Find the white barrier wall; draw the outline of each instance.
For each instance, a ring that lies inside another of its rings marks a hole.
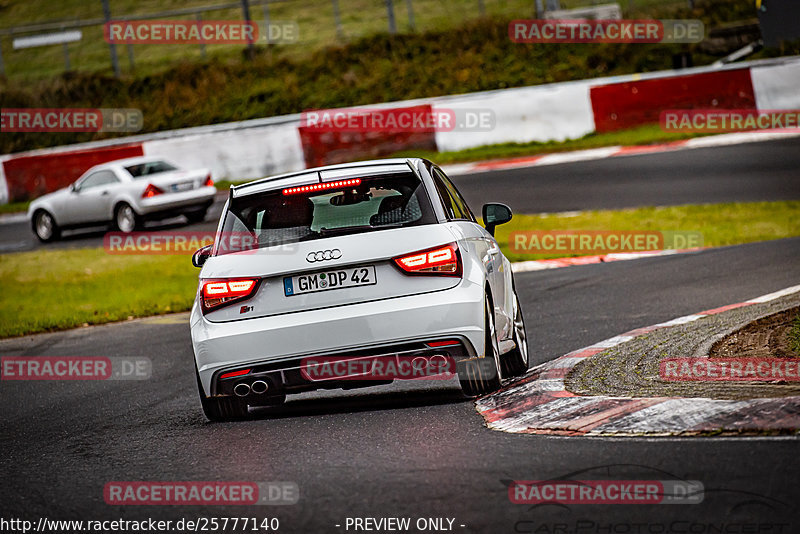
[[[9,159],[9,156],[0,156],[0,205],[9,203],[9,194],[5,175],[4,168],[2,164],[3,160]]]
[[[595,130],[589,91],[590,86],[597,81],[580,81],[529,87],[508,89],[491,93],[481,93],[434,100],[433,105],[434,110],[446,109],[461,110],[491,110],[495,116],[494,128],[487,131],[442,131],[434,134],[439,151],[451,151],[493,144],[512,142],[521,143],[535,141],[563,140],[581,137]]]
[[[198,134],[146,141],[141,145],[145,155],[161,156],[171,160],[183,167],[204,167],[210,169],[215,180],[227,179],[234,180],[243,180],[259,178],[273,174],[301,170],[305,167],[302,146],[296,122],[277,125]]]
[[[596,130],[589,94],[592,86],[635,80],[661,78],[727,69],[750,68],[758,109],[800,109],[800,57],[789,57],[738,63],[719,67],[706,66],[674,71],[663,71],[475,93],[368,105],[367,108],[399,108],[428,103],[436,110],[491,110],[496,118],[494,128],[483,131],[441,131],[434,134],[439,151],[450,151],[501,143],[561,140],[581,137]],[[300,114],[146,134],[0,156],[0,203],[8,202],[8,188],[2,166],[3,160],[31,154],[49,154],[126,144],[141,144],[145,154],[165,156],[186,167],[204,166],[211,170],[215,179],[245,180],[306,168],[302,145],[298,130]]]
[[[754,66],[750,70],[758,110],[764,110],[795,110],[800,109],[800,61],[781,65]]]

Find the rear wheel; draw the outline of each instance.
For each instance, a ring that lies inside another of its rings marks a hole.
[[[500,364],[499,347],[497,341],[493,307],[488,295],[485,299],[485,344],[483,357],[460,362],[458,374],[462,390],[467,396],[477,396],[486,394],[501,388]]]
[[[205,415],[210,421],[218,422],[242,420],[249,417],[248,404],[238,397],[206,397],[199,376],[196,371],[197,382],[202,408]]]
[[[126,233],[132,232],[141,226],[141,218],[129,204],[123,202],[116,207],[114,217],[114,223],[116,228],[120,231]]]
[[[516,347],[511,351],[501,356],[501,362],[503,375],[507,377],[523,375],[528,370],[529,360],[528,346],[523,315],[518,296],[515,291],[514,298],[514,328],[513,337]]]
[[[60,229],[51,214],[43,210],[39,210],[35,212],[32,223],[34,233],[41,242],[50,242],[56,240],[60,237]]]

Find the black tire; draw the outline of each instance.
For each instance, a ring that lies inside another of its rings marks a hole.
[[[203,222],[206,216],[208,210],[206,208],[196,211],[187,212],[184,215],[189,223],[192,224]]]
[[[130,205],[124,202],[122,202],[114,208],[114,216],[113,225],[119,232],[130,233],[142,227],[142,219]]]
[[[522,375],[527,372],[529,363],[529,356],[527,338],[525,329],[524,318],[518,296],[515,291],[514,296],[514,335],[513,339],[517,346],[511,351],[501,356],[501,365],[503,376],[508,377]]]
[[[202,409],[206,417],[211,421],[216,422],[235,421],[247,419],[249,416],[248,405],[241,398],[235,397],[206,397],[198,374],[196,371],[197,382]]]
[[[61,234],[61,231],[54,218],[50,213],[45,210],[37,210],[34,214],[32,220],[32,229],[37,238],[44,243],[52,242],[59,239]]]
[[[493,306],[488,294],[485,299],[485,337],[484,356],[460,362],[458,366],[458,371],[461,388],[464,394],[471,397],[483,395],[495,391],[501,387],[499,348],[496,335]]]

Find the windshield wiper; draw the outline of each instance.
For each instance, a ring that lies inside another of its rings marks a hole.
[[[319,233],[323,236],[342,233],[354,233],[400,227],[405,225],[406,223],[398,222],[400,223],[385,224],[376,226],[368,225],[361,225],[338,227],[329,229],[324,227],[320,228]]]

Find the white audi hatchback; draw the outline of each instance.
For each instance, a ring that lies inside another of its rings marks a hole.
[[[191,261],[201,269],[199,286],[190,321],[199,392],[205,416],[214,421],[247,418],[251,406],[280,405],[289,394],[319,389],[364,387],[388,383],[394,380],[457,376],[464,393],[473,397],[499,388],[502,379],[524,373],[528,367],[528,351],[523,317],[510,266],[493,236],[495,226],[511,220],[511,209],[501,204],[484,204],[482,228],[458,191],[440,168],[425,159],[387,159],[323,167],[259,180],[232,188],[218,226],[215,243],[196,252]]]

